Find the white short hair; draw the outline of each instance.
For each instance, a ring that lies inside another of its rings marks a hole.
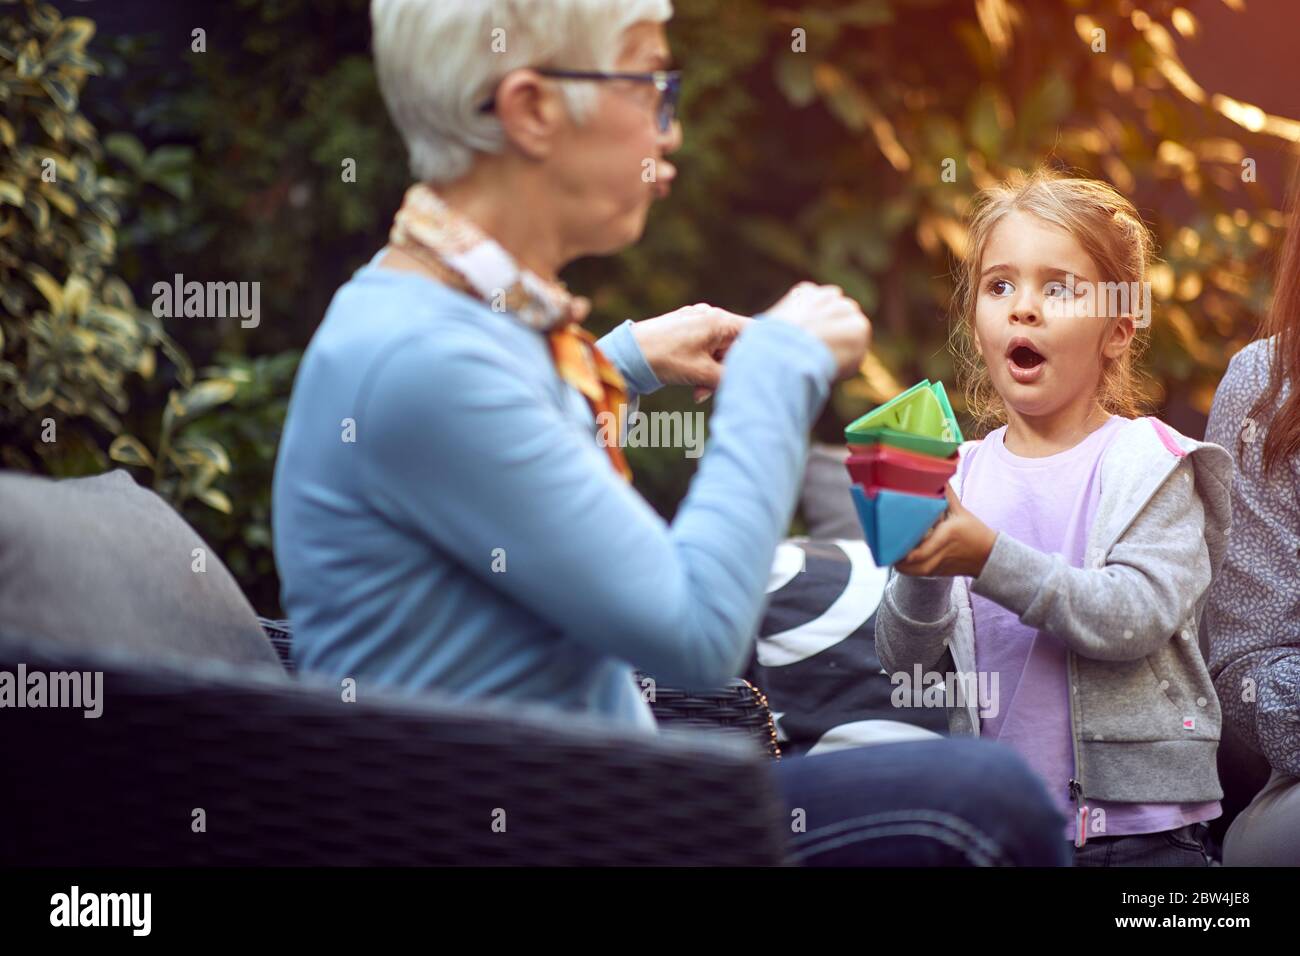
[[[454,180],[469,170],[475,153],[497,153],[503,145],[503,134],[495,115],[479,111],[506,72],[528,66],[597,70],[611,70],[619,53],[619,39],[627,28],[640,21],[666,22],[672,15],[671,0],[372,0],[371,11],[375,65],[381,90],[391,116],[408,149],[412,174],[419,180],[437,183]],[[582,122],[595,102],[594,83],[563,83],[562,90],[574,121]]]

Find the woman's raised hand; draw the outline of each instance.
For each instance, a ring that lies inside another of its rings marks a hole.
[[[631,329],[649,365],[663,385],[695,385],[695,401],[701,402],[718,386],[722,372],[722,360],[735,339],[752,319],[701,302],[666,314],[634,323]]]
[[[837,366],[837,380],[852,377],[858,370],[871,341],[871,325],[858,303],[844,294],[840,287],[801,282],[788,291],[766,314],[769,318],[788,322],[803,328],[822,341],[831,351]]]
[[[703,401],[720,384],[726,352],[751,319],[702,302],[633,324],[632,331],[649,365],[663,385],[694,385],[696,402]],[[834,355],[839,380],[856,374],[871,340],[871,325],[858,304],[837,287],[803,282],[795,286],[766,312],[767,317],[799,326],[823,342]]]

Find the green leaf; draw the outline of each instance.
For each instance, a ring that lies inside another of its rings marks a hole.
[[[87,44],[96,31],[96,24],[90,19],[78,17],[64,19],[46,45],[46,60],[53,60],[66,54],[83,52]]]
[[[56,280],[43,269],[36,265],[29,265],[26,271],[33,285],[37,288],[50,304],[52,313],[60,313],[63,309],[63,292]]]
[[[78,327],[70,327],[64,335],[62,341],[65,354],[82,355],[89,355],[95,352],[100,342],[93,332],[87,329]]]
[[[67,117],[67,126],[68,132],[72,139],[85,145],[89,148],[93,148],[96,141],[96,133],[94,127],[80,113]]]
[[[860,91],[850,82],[835,84],[827,96],[827,103],[830,109],[850,131],[857,133],[866,129],[870,118],[866,102]]]
[[[53,33],[61,19],[61,14],[53,5],[45,3],[27,3],[29,17],[32,25],[39,33]]]
[[[227,402],[237,394],[238,389],[236,383],[222,379],[202,381],[182,395],[173,392],[175,407],[174,415],[177,421],[195,418]]]
[[[197,492],[195,496],[199,501],[224,514],[231,514],[233,510],[232,503],[226,494],[216,488],[206,488]]]
[[[155,332],[155,339],[162,349],[164,354],[176,367],[176,374],[178,379],[184,387],[189,388],[194,382],[194,373],[192,363],[185,351],[168,335],[160,329]],[[164,411],[164,416],[172,414],[174,393],[173,392]],[[152,319],[152,313],[144,313],[147,318]]]
[[[93,247],[100,255],[103,261],[107,262],[113,257],[116,247],[116,235],[114,231],[98,221],[82,219],[79,223],[80,230],[87,243]]]
[[[22,189],[13,183],[4,180],[0,180],[0,201],[7,203],[20,208],[24,205],[24,193]]]
[[[72,113],[77,109],[78,101],[78,94],[75,86],[66,78],[56,74],[47,74],[40,79],[41,87],[50,95],[56,106],[65,113]]]
[[[116,203],[109,199],[97,198],[89,203],[89,208],[97,217],[111,225],[116,226],[120,221],[120,213]]]
[[[44,198],[35,194],[28,194],[25,199],[23,208],[29,219],[39,232],[44,232],[49,228],[50,220],[50,212],[48,204]]]
[[[20,50],[17,62],[17,75],[19,79],[32,79],[38,76],[43,68],[40,56],[39,46],[34,38],[29,40]]]
[[[103,303],[90,305],[85,314],[84,322],[111,332],[120,338],[129,341],[138,338],[140,334],[140,328],[133,315],[127,310]]]
[[[92,291],[90,284],[84,277],[77,275],[71,275],[66,283],[63,292],[64,308],[69,315],[78,318],[84,313],[91,299]]]
[[[790,102],[797,107],[806,107],[812,102],[816,95],[810,58],[806,53],[791,53],[779,57],[776,67],[776,80],[778,86]]]
[[[100,293],[103,302],[107,305],[126,310],[134,309],[135,305],[129,286],[118,277],[114,276],[105,279],[101,286]]]
[[[0,287],[0,304],[14,316],[21,316],[25,313],[27,304],[24,296],[16,286]]]
[[[192,195],[192,180],[188,171],[168,171],[155,176],[153,182],[182,201],[188,201]]]
[[[58,143],[63,143],[66,136],[68,121],[67,115],[55,108],[37,109],[37,118],[42,127],[51,138]]]
[[[65,70],[81,70],[91,75],[103,75],[103,69],[100,63],[92,58],[82,53],[75,51],[61,54],[49,60]]]
[[[73,218],[78,214],[78,207],[75,199],[59,189],[51,183],[41,182],[40,188],[42,195],[56,208],[66,216]]]
[[[156,354],[154,348],[144,348],[140,350],[135,370],[140,377],[146,380],[152,379],[156,369]]]
[[[157,176],[178,171],[188,170],[192,167],[194,152],[192,148],[178,145],[164,145],[153,151],[145,162],[142,174],[147,179],[151,179]]]
[[[220,443],[205,437],[188,435],[178,440],[174,448],[176,453],[194,464],[207,466],[222,474],[228,474],[231,469],[231,461],[225,449]]]
[[[145,163],[147,155],[146,150],[137,137],[129,133],[115,132],[104,138],[104,147],[109,154],[119,159],[134,172],[138,172],[141,166]]]
[[[26,379],[18,384],[18,395],[20,403],[29,410],[35,410],[47,404],[54,396],[54,388],[59,379],[59,372],[56,366],[46,363],[35,363],[29,368]]]
[[[128,465],[152,469],[156,466],[153,456],[139,440],[129,435],[120,435],[112,441],[109,450],[109,455],[112,460]]]

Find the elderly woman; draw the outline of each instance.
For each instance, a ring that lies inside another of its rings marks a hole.
[[[1247,748],[1266,757],[1272,774],[1263,788],[1233,822],[1224,837],[1224,865],[1300,865],[1300,173],[1291,190],[1291,224],[1280,259],[1273,301],[1260,338],[1234,355],[1214,397],[1206,438],[1230,450],[1237,464],[1232,491],[1232,535],[1222,571],[1213,584],[1204,620],[1211,648],[1210,667],[1230,730]]]
[[[483,697],[543,703],[654,731],[654,719],[633,677],[638,667],[671,684],[715,685],[738,674],[751,648],[773,555],[791,516],[811,425],[836,378],[853,373],[869,341],[868,321],[838,289],[802,284],[756,321],[705,308],[622,326],[596,343],[580,326],[588,307],[556,278],[565,264],[581,256],[612,254],[640,238],[651,201],[666,194],[676,171],[664,157],[678,147],[677,74],[669,71],[665,0],[373,0],[374,57],[387,106],[408,147],[415,179],[393,223],[389,244],[339,290],[302,360],[280,449],[273,493],[276,552],[301,668],[467,699]],[[996,745],[947,740],[852,751],[777,764],[780,788],[809,821],[790,846],[792,859],[822,863],[1055,863],[1063,860],[1062,821],[1024,765]],[[717,387],[722,352],[726,357],[708,447],[690,492],[670,527],[632,489],[616,431],[599,425],[620,420],[636,397],[668,384]]]

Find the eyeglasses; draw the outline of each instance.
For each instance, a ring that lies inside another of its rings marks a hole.
[[[660,94],[660,100],[657,111],[657,121],[660,132],[668,132],[676,116],[681,84],[681,71],[621,72],[579,71],[538,68],[536,72],[544,76],[559,79],[599,81],[622,80],[653,84]],[[480,106],[479,112],[491,112],[495,107],[496,103],[494,94]]]

